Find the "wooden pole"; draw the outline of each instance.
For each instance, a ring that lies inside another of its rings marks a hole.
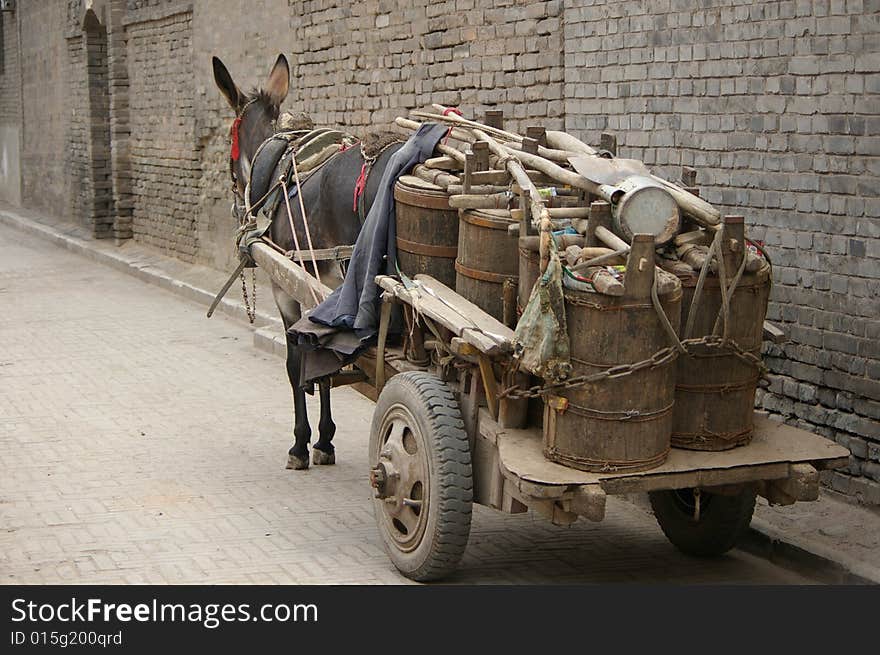
[[[326,298],[332,290],[323,284],[297,264],[264,243],[257,241],[250,246],[249,251],[252,258],[283,291],[298,302],[306,309],[310,309],[316,306],[310,287],[315,293],[319,300]]]

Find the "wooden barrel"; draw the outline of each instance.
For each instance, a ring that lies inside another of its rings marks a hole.
[[[518,247],[519,265],[519,285],[517,301],[517,316],[521,315],[529,301],[533,289],[536,282],[540,276],[540,257],[538,252],[525,247],[520,243]]]
[[[428,274],[449,287],[455,286],[455,263],[458,247],[458,211],[449,207],[448,196],[443,188],[413,176],[401,176],[395,185],[394,196],[396,203],[397,257],[400,270],[411,277],[420,273]]]
[[[505,283],[516,286],[519,278],[519,259],[516,239],[508,234],[508,226],[514,222],[508,210],[471,209],[459,211],[458,256],[455,262],[456,277],[455,288],[459,294],[500,321],[504,321],[504,307]]]
[[[699,346],[690,346],[690,354],[678,358],[677,382],[672,441],[673,446],[686,449],[718,451],[749,443],[752,438],[755,395],[759,374],[758,368],[726,350]],[[764,323],[771,284],[770,270],[768,266],[752,274],[744,274],[731,299],[728,335],[742,349],[760,358]],[[711,334],[722,303],[718,278],[710,275],[705,281],[691,336],[696,337]],[[697,281],[695,276],[683,282],[682,325],[686,324]]]
[[[624,377],[607,379],[574,388],[561,390],[559,395],[545,397],[544,434],[544,454],[550,460],[585,471],[640,471],[658,466],[666,460],[670,449],[675,391],[675,362],[671,359],[666,364],[637,371]],[[646,360],[670,343],[650,299],[650,282],[635,293],[631,293],[631,286],[625,278],[627,291],[620,297],[570,290],[564,291],[573,377],[594,374],[616,366]],[[682,292],[677,284],[673,291],[660,296],[660,302],[674,328],[679,324]],[[637,235],[646,238],[648,261],[653,262],[653,244],[651,235]],[[628,266],[626,278],[633,279],[638,263]],[[646,272],[652,281],[654,272],[652,265]]]

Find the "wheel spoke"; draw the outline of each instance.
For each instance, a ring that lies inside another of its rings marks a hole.
[[[386,444],[396,447],[403,451],[403,447],[402,440],[406,427],[405,423],[399,419],[395,419],[392,423],[390,432],[386,441]]]
[[[413,535],[417,529],[419,521],[419,519],[410,507],[404,507],[398,516],[398,518],[405,526],[409,535]]]

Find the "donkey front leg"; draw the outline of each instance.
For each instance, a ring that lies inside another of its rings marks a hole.
[[[289,449],[287,469],[302,470],[309,468],[309,461],[308,448],[311,435],[306,403],[306,394],[300,383],[300,372],[301,352],[298,346],[293,342],[295,338],[287,335],[287,370],[294,397],[294,430],[295,444]]]
[[[332,442],[336,427],[332,419],[330,391],[331,387],[329,378],[324,378],[319,382],[320,399],[319,439],[314,446],[312,462],[316,465],[328,465],[335,464],[335,452]]]

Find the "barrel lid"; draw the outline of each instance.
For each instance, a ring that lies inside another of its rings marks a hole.
[[[397,183],[411,191],[441,193],[445,195],[445,190],[444,188],[415,176],[408,175],[404,175],[399,178]]]

